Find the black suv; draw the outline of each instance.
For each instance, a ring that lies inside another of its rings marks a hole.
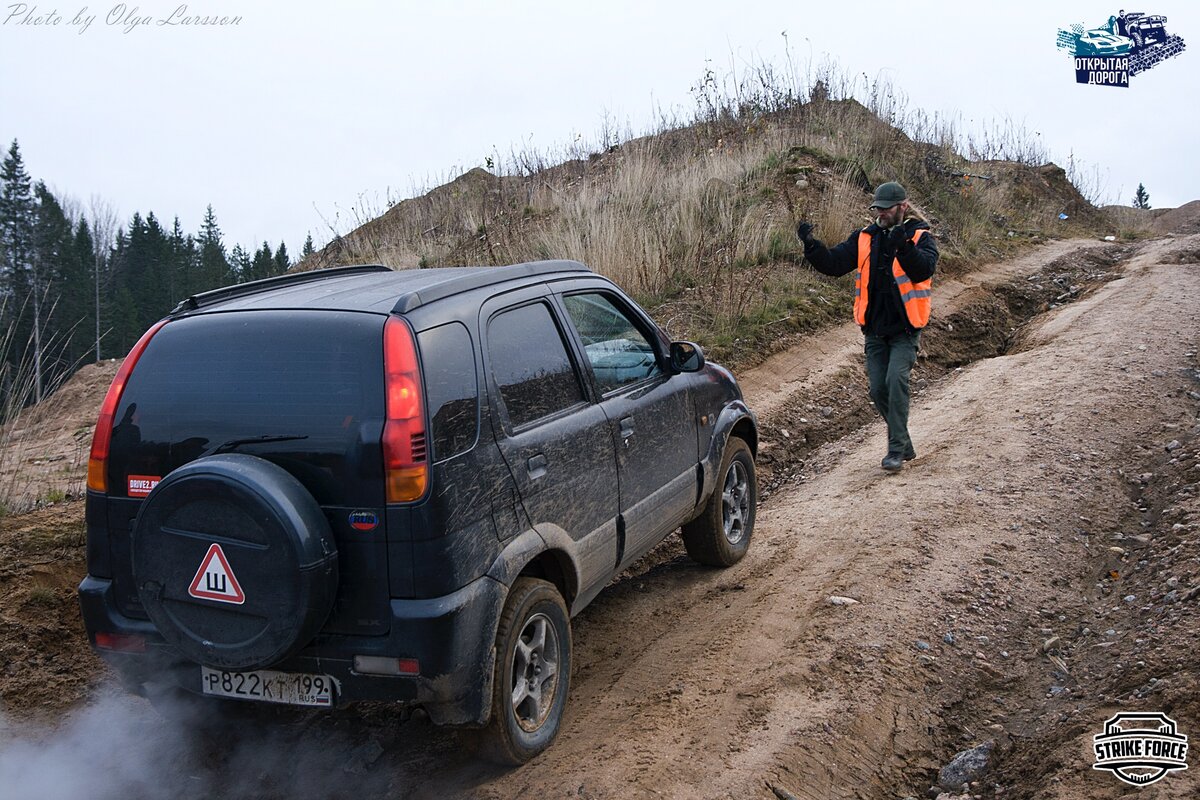
[[[500,267],[394,271],[384,266],[345,267],[259,281],[190,297],[142,336],[121,367],[102,406],[89,462],[86,512],[88,575],[78,589],[89,639],[131,690],[152,697],[178,693],[324,707],[375,699],[423,708],[435,723],[466,727],[484,755],[521,764],[548,746],[557,732],[568,690],[572,653],[569,621],[617,575],[681,525],[688,554],[705,565],[730,566],[747,552],[755,519],[757,424],[730,372],[706,361],[696,344],[673,341],[615,286],[577,262],[555,261]]]

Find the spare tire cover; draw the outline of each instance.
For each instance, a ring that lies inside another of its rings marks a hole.
[[[311,640],[331,612],[338,581],[336,544],[327,521],[315,499],[285,470],[263,459],[241,454],[222,454],[193,461],[167,475],[146,498],[135,521],[132,545],[134,576],[139,598],[159,632],[187,658],[216,669],[245,670],[268,667],[294,654]]]

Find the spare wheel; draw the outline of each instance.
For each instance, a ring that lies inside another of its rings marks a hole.
[[[312,639],[329,615],[338,586],[337,549],[328,522],[313,496],[285,470],[263,459],[243,454],[222,454],[193,461],[166,476],[147,497],[136,519],[133,534],[133,568],[139,599],[160,633],[188,659],[214,668],[234,670],[264,669],[294,654]]]

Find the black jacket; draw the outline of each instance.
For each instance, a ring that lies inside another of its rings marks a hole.
[[[914,247],[910,238],[916,230],[930,228],[926,223],[910,218],[904,222],[907,236],[905,244],[895,254],[887,242],[885,230],[873,223],[864,230],[871,236],[870,276],[864,333],[879,336],[890,336],[915,330],[908,321],[891,268],[892,258],[898,258],[905,273],[915,284],[933,277],[939,253],[934,237],[926,232]],[[859,261],[858,242],[860,231],[856,230],[843,242],[830,249],[814,237],[805,242],[805,256],[817,271],[833,277],[842,276],[857,270]]]

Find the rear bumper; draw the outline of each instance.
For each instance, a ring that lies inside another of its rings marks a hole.
[[[449,725],[483,725],[488,719],[491,704],[495,632],[508,587],[485,576],[448,595],[424,600],[392,600],[390,632],[379,637],[320,635],[296,656],[270,667],[280,671],[331,675],[338,685],[334,704],[341,706],[362,701],[384,701],[423,707],[435,723]],[[139,635],[146,639],[146,652],[134,653],[95,648],[97,653],[111,665],[131,692],[145,693],[147,686],[175,686],[194,693],[201,694],[200,666],[181,657],[159,634],[152,623],[123,615],[116,606],[111,580],[86,576],[78,590],[85,625],[94,648],[96,632]],[[354,672],[353,660],[356,655],[417,659],[421,674],[414,676],[381,676]]]

